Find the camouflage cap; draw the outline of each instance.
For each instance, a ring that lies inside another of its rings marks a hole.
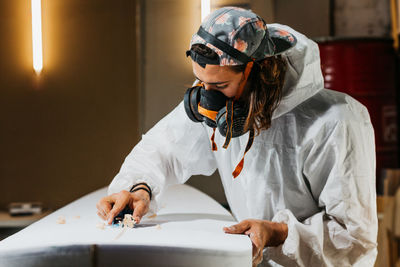
[[[250,61],[256,61],[261,60],[267,57],[278,55],[296,45],[296,39],[294,35],[282,29],[268,27],[263,19],[250,10],[236,7],[223,7],[213,12],[206,17],[202,23],[198,32],[193,35],[191,40],[190,47],[195,44],[203,44],[212,49],[217,54],[219,58],[214,60],[207,59],[196,53],[191,50],[187,50],[187,56],[191,56],[192,59],[202,65],[209,64],[224,66],[229,65],[240,65],[245,64]]]

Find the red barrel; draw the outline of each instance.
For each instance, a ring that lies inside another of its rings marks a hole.
[[[369,112],[375,132],[377,167],[377,172],[378,180],[383,168],[398,168],[397,122],[396,77],[396,56],[390,39],[370,38],[350,38],[348,39],[320,39],[316,40],[319,44],[321,60],[321,65],[325,83],[325,88],[341,91],[350,95],[366,106]]]

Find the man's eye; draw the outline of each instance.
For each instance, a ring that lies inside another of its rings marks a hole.
[[[219,89],[223,89],[227,87],[227,85],[216,85],[216,88]]]

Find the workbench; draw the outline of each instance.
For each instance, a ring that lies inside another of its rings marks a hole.
[[[159,204],[160,208],[156,215],[145,216],[140,223],[133,228],[121,228],[117,226],[104,225],[102,220],[96,215],[96,204],[106,193],[106,188],[102,188],[79,199],[56,211],[0,242],[0,266],[32,266],[158,266],[225,266],[236,267],[251,266],[251,253],[252,247],[250,239],[244,235],[235,235],[225,234],[221,228],[235,224],[233,216],[217,202],[205,194],[194,188],[187,185],[175,185],[167,188]]]

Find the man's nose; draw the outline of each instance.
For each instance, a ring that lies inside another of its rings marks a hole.
[[[211,90],[211,86],[209,84],[203,83],[203,86],[205,90]]]

